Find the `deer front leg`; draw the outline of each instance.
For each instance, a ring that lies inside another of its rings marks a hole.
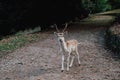
[[[64,70],[64,54],[62,52],[62,63],[61,72],[65,71]]]
[[[59,45],[60,49],[59,47],[60,53],[61,54],[62,54],[61,58],[62,56],[61,61],[61,72],[65,71],[64,70],[64,54],[61,47],[60,43],[59,41]]]
[[[67,71],[69,71],[69,67],[70,57],[70,53],[68,54],[67,63]]]

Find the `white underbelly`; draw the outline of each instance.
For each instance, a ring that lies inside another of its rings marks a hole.
[[[75,46],[69,46],[68,49],[70,52],[75,52],[76,48]]]

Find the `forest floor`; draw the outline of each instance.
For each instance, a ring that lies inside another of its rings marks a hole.
[[[56,39],[53,33],[55,31],[50,31],[44,34],[48,34],[49,36],[42,40],[37,42],[26,45],[26,46],[19,49],[18,49],[2,58],[0,58],[0,80],[120,80],[120,61],[115,58],[111,56],[111,52],[105,49],[104,46],[104,36],[105,28],[97,27],[91,28],[91,27],[77,28],[80,27],[79,25],[74,25],[74,27],[68,28],[68,35],[66,38],[66,40],[74,38],[81,42],[81,45],[79,45],[79,51],[81,63],[81,64],[79,67],[76,59],[76,57],[73,65],[67,73],[65,64],[65,71],[63,72],[61,72],[61,55],[59,52],[59,47]]]

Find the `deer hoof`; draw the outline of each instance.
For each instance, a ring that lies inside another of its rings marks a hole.
[[[64,70],[61,70],[62,73]]]

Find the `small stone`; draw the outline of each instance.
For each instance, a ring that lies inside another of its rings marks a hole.
[[[24,63],[20,62],[17,64],[24,65],[22,64]]]

